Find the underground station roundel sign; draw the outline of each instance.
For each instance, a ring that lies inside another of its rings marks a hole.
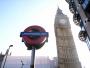
[[[22,41],[24,42],[28,49],[29,50],[33,49],[32,48],[32,46],[36,48],[36,49],[40,49],[44,44],[48,38],[48,32],[44,31],[46,30],[40,26],[34,25],[35,26],[31,26],[25,29],[24,32],[21,32],[20,37],[22,37]]]

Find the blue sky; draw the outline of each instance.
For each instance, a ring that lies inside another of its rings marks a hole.
[[[12,51],[12,54],[17,55],[15,54],[20,55],[18,52],[23,51],[25,52],[26,50],[26,49],[25,45],[21,42],[21,38],[19,37],[20,33],[21,32],[26,28],[32,25],[38,25],[43,26],[46,30],[47,31],[51,33],[53,33],[52,37],[51,35],[49,39],[50,40],[52,40],[52,41],[49,42],[48,47],[52,47],[50,45],[49,44],[53,42],[55,42],[55,41],[51,39],[53,38],[54,32],[54,19],[56,12],[56,10],[54,9],[58,8],[54,5],[56,5],[55,1],[56,2],[55,0],[42,0],[44,1],[40,0],[21,0],[23,1],[19,0],[3,0],[5,1],[1,1],[0,4],[0,29],[1,34],[0,35],[0,41],[3,41],[1,42],[0,43],[0,45],[2,45],[0,48],[0,52],[1,50],[4,54],[6,50],[10,44],[13,44],[14,46],[11,51]],[[21,53],[22,54],[21,55],[25,54],[25,53]],[[53,46],[56,44],[54,43],[54,45],[51,45]],[[48,51],[47,48],[46,50]],[[55,48],[54,49],[55,51]],[[29,54],[30,56],[30,53]],[[53,56],[53,53],[52,54]]]
[[[78,38],[78,33],[80,29],[80,28],[75,25],[72,20],[72,15],[69,10],[68,7],[67,3],[63,0],[56,0],[58,1],[54,0],[0,0],[0,52],[1,50],[4,54],[7,48],[8,48],[10,44],[14,45],[15,46],[10,49],[10,53],[12,50],[12,55],[24,55],[24,56],[32,54],[28,51],[27,51],[25,46],[24,43],[21,42],[20,33],[21,32],[26,28],[31,25],[38,25],[42,26],[47,30],[45,31],[49,32],[49,42],[44,45],[45,46],[41,48],[41,49],[36,52],[36,55],[50,56],[55,57],[53,56],[57,56],[56,46],[54,45],[56,45],[54,31],[54,22],[56,11],[58,7],[58,6],[62,9],[64,14],[68,15],[71,25],[72,31],[73,33],[76,46],[80,60],[82,60],[83,64],[87,66],[87,68],[89,68],[89,64],[90,60],[88,57],[89,55],[90,57],[89,52],[87,48],[85,43],[80,42]],[[78,29],[75,29],[76,28]]]

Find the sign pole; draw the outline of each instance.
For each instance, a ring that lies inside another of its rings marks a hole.
[[[32,46],[32,50],[31,59],[31,63],[30,68],[34,68],[34,64],[35,56],[35,47]]]
[[[47,41],[48,39],[48,32],[46,32],[44,28],[40,27],[41,26],[33,25],[35,26],[31,26],[25,29],[24,32],[22,32],[20,33],[20,37],[22,37],[22,42],[24,42],[27,48],[27,50],[32,50],[31,57],[31,59],[30,68],[34,68],[35,52],[35,50],[39,49],[46,43],[44,42],[49,42]]]

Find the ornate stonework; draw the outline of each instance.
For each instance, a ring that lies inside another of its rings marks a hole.
[[[62,13],[62,11],[58,8],[55,19],[55,24],[54,25],[55,29],[56,41],[57,45],[58,59],[58,68],[81,68],[81,65],[79,61],[77,53],[74,42],[72,34],[70,25],[68,17]]]

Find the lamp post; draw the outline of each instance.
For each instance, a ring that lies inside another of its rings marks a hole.
[[[3,68],[5,67],[5,65],[7,58],[10,48],[11,47],[13,47],[13,45],[10,45],[5,54],[3,65]]]

